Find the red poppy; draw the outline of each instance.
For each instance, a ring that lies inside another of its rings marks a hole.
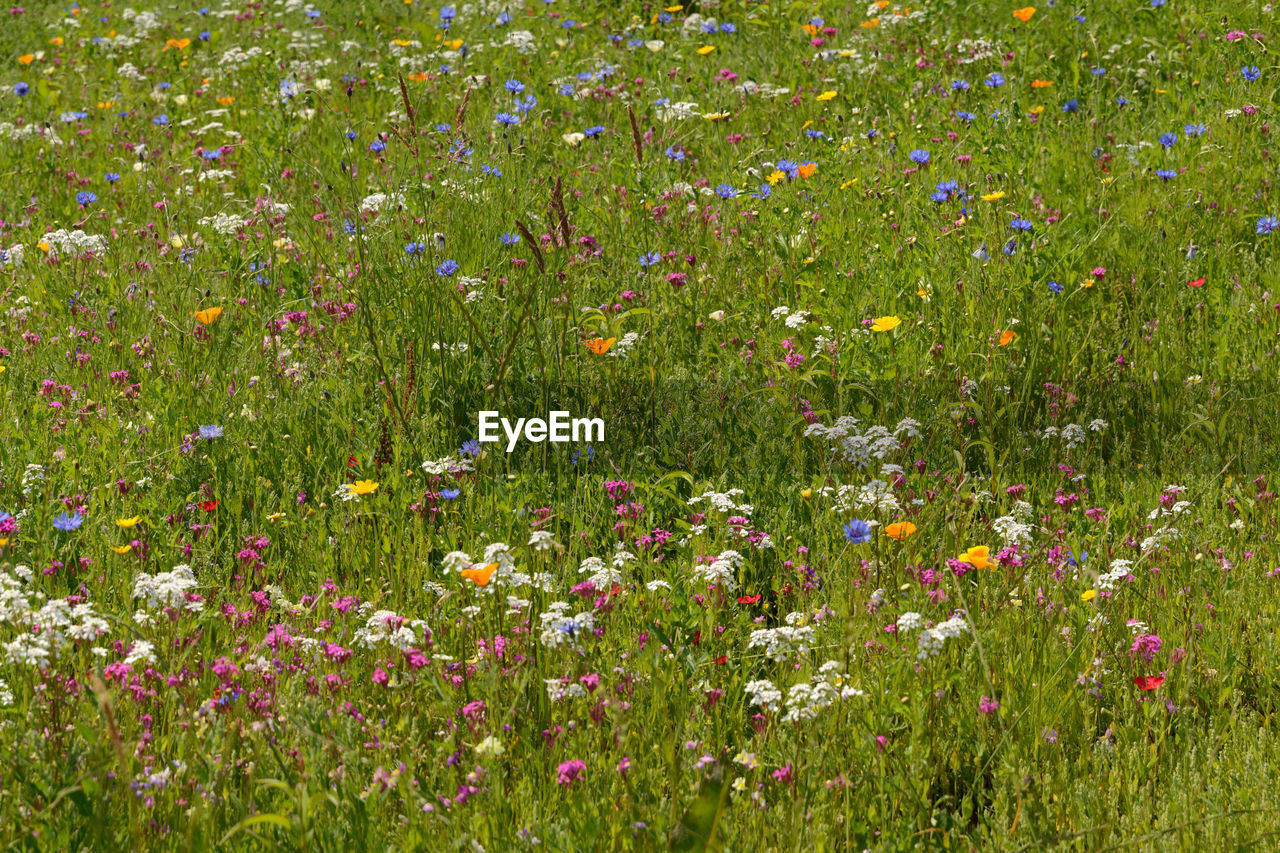
[[[358,467],[359,464],[357,458],[352,454],[347,461],[348,467]]]
[[[1191,287],[1196,288],[1202,287],[1205,283],[1206,279],[1203,277],[1202,277],[1192,280],[1187,283],[1187,286]]]
[[[200,509],[206,512],[213,512],[218,506],[220,501],[214,500],[200,502],[198,505]]]
[[[737,603],[744,605],[749,605],[757,603],[761,600],[761,595],[757,594],[752,596],[742,596],[737,599]]]
[[[727,655],[722,655],[714,660],[714,663],[718,665],[725,665],[727,662]]]
[[[1133,679],[1134,684],[1141,690],[1153,690],[1159,688],[1167,679],[1163,676],[1140,676]]]

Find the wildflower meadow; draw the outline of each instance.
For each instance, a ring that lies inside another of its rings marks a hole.
[[[839,851],[1277,849],[1280,741],[1280,288],[1274,6],[1213,0],[704,1],[670,4],[582,1],[10,0],[0,19],[0,842],[9,850]]]

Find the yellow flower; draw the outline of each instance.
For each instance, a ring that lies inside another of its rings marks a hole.
[[[9,542],[9,538],[5,537],[0,537],[0,548],[7,546]]]
[[[810,499],[812,497],[813,491],[811,488],[807,488],[801,491],[801,497],[806,500]]]
[[[715,50],[715,45],[705,45],[702,47],[698,48],[696,52],[700,55],[707,56]]]
[[[681,5],[674,5],[665,8],[664,11],[670,13],[674,13],[682,11],[684,7]]]
[[[782,180],[787,176],[780,170],[775,169],[766,178],[766,180],[771,186]]]
[[[351,486],[351,490],[356,494],[361,496],[370,494],[377,490],[379,483],[371,480],[361,480],[356,482]]]
[[[992,568],[996,566],[989,558],[990,549],[986,546],[976,546],[970,548],[962,554],[955,557],[959,561],[968,563],[978,569]]]
[[[140,522],[141,516],[140,515],[127,518],[116,519],[116,525],[121,528],[127,529],[132,528]]]
[[[888,332],[900,325],[901,319],[894,315],[886,315],[876,319],[870,328],[876,332]]]
[[[121,546],[110,546],[110,550],[117,554],[121,555],[128,554],[132,549],[132,544],[126,544]]]
[[[829,90],[823,92],[816,97],[816,100],[822,102],[831,100],[837,97],[837,91],[833,90]]]
[[[449,49],[455,51],[460,49],[464,43],[464,39],[457,39],[447,42],[445,42],[445,46]]]
[[[1038,106],[1030,108],[1029,112],[1034,115],[1039,115],[1045,110],[1044,106]]]
[[[1006,193],[1005,191],[998,191],[991,193],[982,195],[981,199],[988,202],[995,202],[1005,197]]]
[[[1082,601],[1087,602],[1093,600],[1097,594],[1096,590],[1091,589],[1082,593],[1080,597]]]

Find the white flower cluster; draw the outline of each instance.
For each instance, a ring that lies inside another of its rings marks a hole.
[[[474,465],[470,459],[456,459],[450,455],[440,459],[424,461],[421,466],[422,470],[429,476],[457,475],[474,471]]]
[[[133,598],[144,599],[148,608],[171,607],[175,609],[199,612],[204,607],[201,601],[188,601],[186,597],[188,591],[193,589],[198,585],[190,565],[180,564],[169,571],[157,573],[153,575],[141,572],[134,576]]]
[[[737,588],[736,575],[737,569],[743,565],[744,559],[739,552],[732,550],[724,550],[713,560],[709,563],[696,563],[693,569],[694,574],[698,579],[707,584],[714,584],[730,592]]]
[[[1024,523],[1011,515],[995,519],[992,523],[992,528],[996,534],[1000,536],[1005,545],[1015,544],[1020,545],[1030,544],[1034,530],[1032,526]]]
[[[941,651],[947,640],[961,636],[969,627],[966,621],[961,617],[953,617],[923,631],[919,637],[917,658],[922,659],[937,656]]]
[[[22,243],[12,245],[6,249],[0,249],[0,267],[10,266],[17,267],[22,266],[25,255],[25,250]]]
[[[378,212],[387,209],[398,209],[404,207],[404,196],[397,193],[375,193],[364,198],[361,204],[362,210]]]
[[[839,418],[829,427],[819,423],[810,424],[805,431],[805,437],[820,437],[835,445],[839,458],[864,468],[873,459],[882,460],[899,449],[900,442],[905,438],[920,438],[920,424],[911,418],[901,420],[892,431],[881,425],[871,425],[861,429],[857,418],[846,415]]]
[[[1118,583],[1129,576],[1132,563],[1125,559],[1117,559],[1112,562],[1109,570],[1097,578],[1097,588],[1101,590],[1111,590]]]
[[[42,598],[42,593],[29,591],[25,585],[33,575],[27,566],[16,566],[12,572],[0,572],[0,624],[10,626],[18,632],[14,640],[2,644],[6,660],[11,663],[44,668],[54,661],[65,648],[77,642],[90,642],[110,632],[108,623],[94,613],[90,603],[71,604],[65,599],[52,599],[36,610],[31,605]]]
[[[374,648],[384,642],[402,652],[406,650],[419,640],[427,626],[424,620],[410,620],[390,610],[377,610],[371,614],[367,613],[368,603],[360,608],[360,615],[367,616],[365,624],[357,630],[354,636],[355,643],[364,648]]]
[[[775,308],[771,311],[771,315],[775,320],[781,317],[785,318],[783,323],[789,328],[798,330],[804,327],[809,321],[810,312],[802,310],[791,312],[788,306],[780,306]]]
[[[63,228],[45,235],[44,240],[52,248],[56,249],[58,254],[76,255],[90,253],[101,255],[107,251],[107,242],[104,237],[88,234],[81,230],[68,231]]]
[[[764,647],[765,657],[776,662],[782,662],[793,656],[807,653],[815,641],[815,634],[813,626],[788,625],[770,629],[756,629],[749,635],[748,648]]]
[[[715,509],[721,512],[749,516],[755,508],[749,504],[738,504],[734,499],[745,495],[742,489],[734,488],[722,493],[710,489],[701,495],[691,497],[687,501],[687,505],[695,506],[705,500]]]
[[[760,707],[762,711],[767,712],[779,709],[783,700],[783,694],[772,682],[766,679],[762,679],[749,682],[745,686],[744,690],[750,698],[752,704]]]
[[[624,574],[623,570],[627,564],[637,561],[635,555],[619,547],[608,565],[603,559],[596,557],[589,557],[583,560],[579,569],[580,574],[590,573],[589,582],[598,589],[605,590],[610,589],[613,585],[624,583]]]
[[[567,645],[576,650],[580,648],[578,642],[582,632],[588,632],[595,627],[594,614],[588,610],[574,615],[569,615],[570,603],[557,601],[549,605],[546,611],[540,614],[542,626],[540,641],[547,648],[559,648]]]

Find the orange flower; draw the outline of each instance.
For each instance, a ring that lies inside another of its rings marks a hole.
[[[589,350],[598,355],[602,355],[608,352],[612,347],[616,341],[616,337],[611,337],[607,339],[595,338],[585,341],[584,344]]]
[[[880,20],[878,17],[861,22],[859,26],[863,28],[871,29],[879,26]]]
[[[1040,79],[1032,80],[1031,86],[1037,89],[1042,88],[1049,87],[1053,85],[1052,81]]]
[[[812,36],[816,36],[819,31],[818,27],[812,24],[806,24],[801,27],[808,35]]]
[[[1002,347],[1006,346],[1013,341],[1016,336],[1015,332],[1011,330],[1004,330],[1001,334],[998,343],[998,345]]]
[[[32,63],[35,58],[34,54],[26,54],[18,58],[18,61],[23,65],[28,65]]]
[[[1036,12],[1035,7],[1025,7],[1013,11],[1013,16],[1020,21],[1024,23],[1028,22]]]
[[[183,50],[190,45],[190,38],[184,38],[182,39],[168,39],[165,44],[164,51],[171,49]]]
[[[817,169],[816,163],[805,163],[797,166],[797,173],[801,179],[807,179],[816,173]]]
[[[460,572],[462,577],[472,581],[478,586],[482,587],[487,585],[496,571],[499,565],[496,561],[482,567],[465,569]]]
[[[235,96],[222,96],[217,99],[218,103],[223,106],[230,106],[235,100]]]
[[[899,542],[904,541],[916,532],[917,528],[912,522],[896,522],[886,526],[884,530],[886,536]]]
[[[223,311],[223,308],[219,306],[213,307],[193,312],[192,316],[200,323],[204,325],[208,325],[218,318]]]

